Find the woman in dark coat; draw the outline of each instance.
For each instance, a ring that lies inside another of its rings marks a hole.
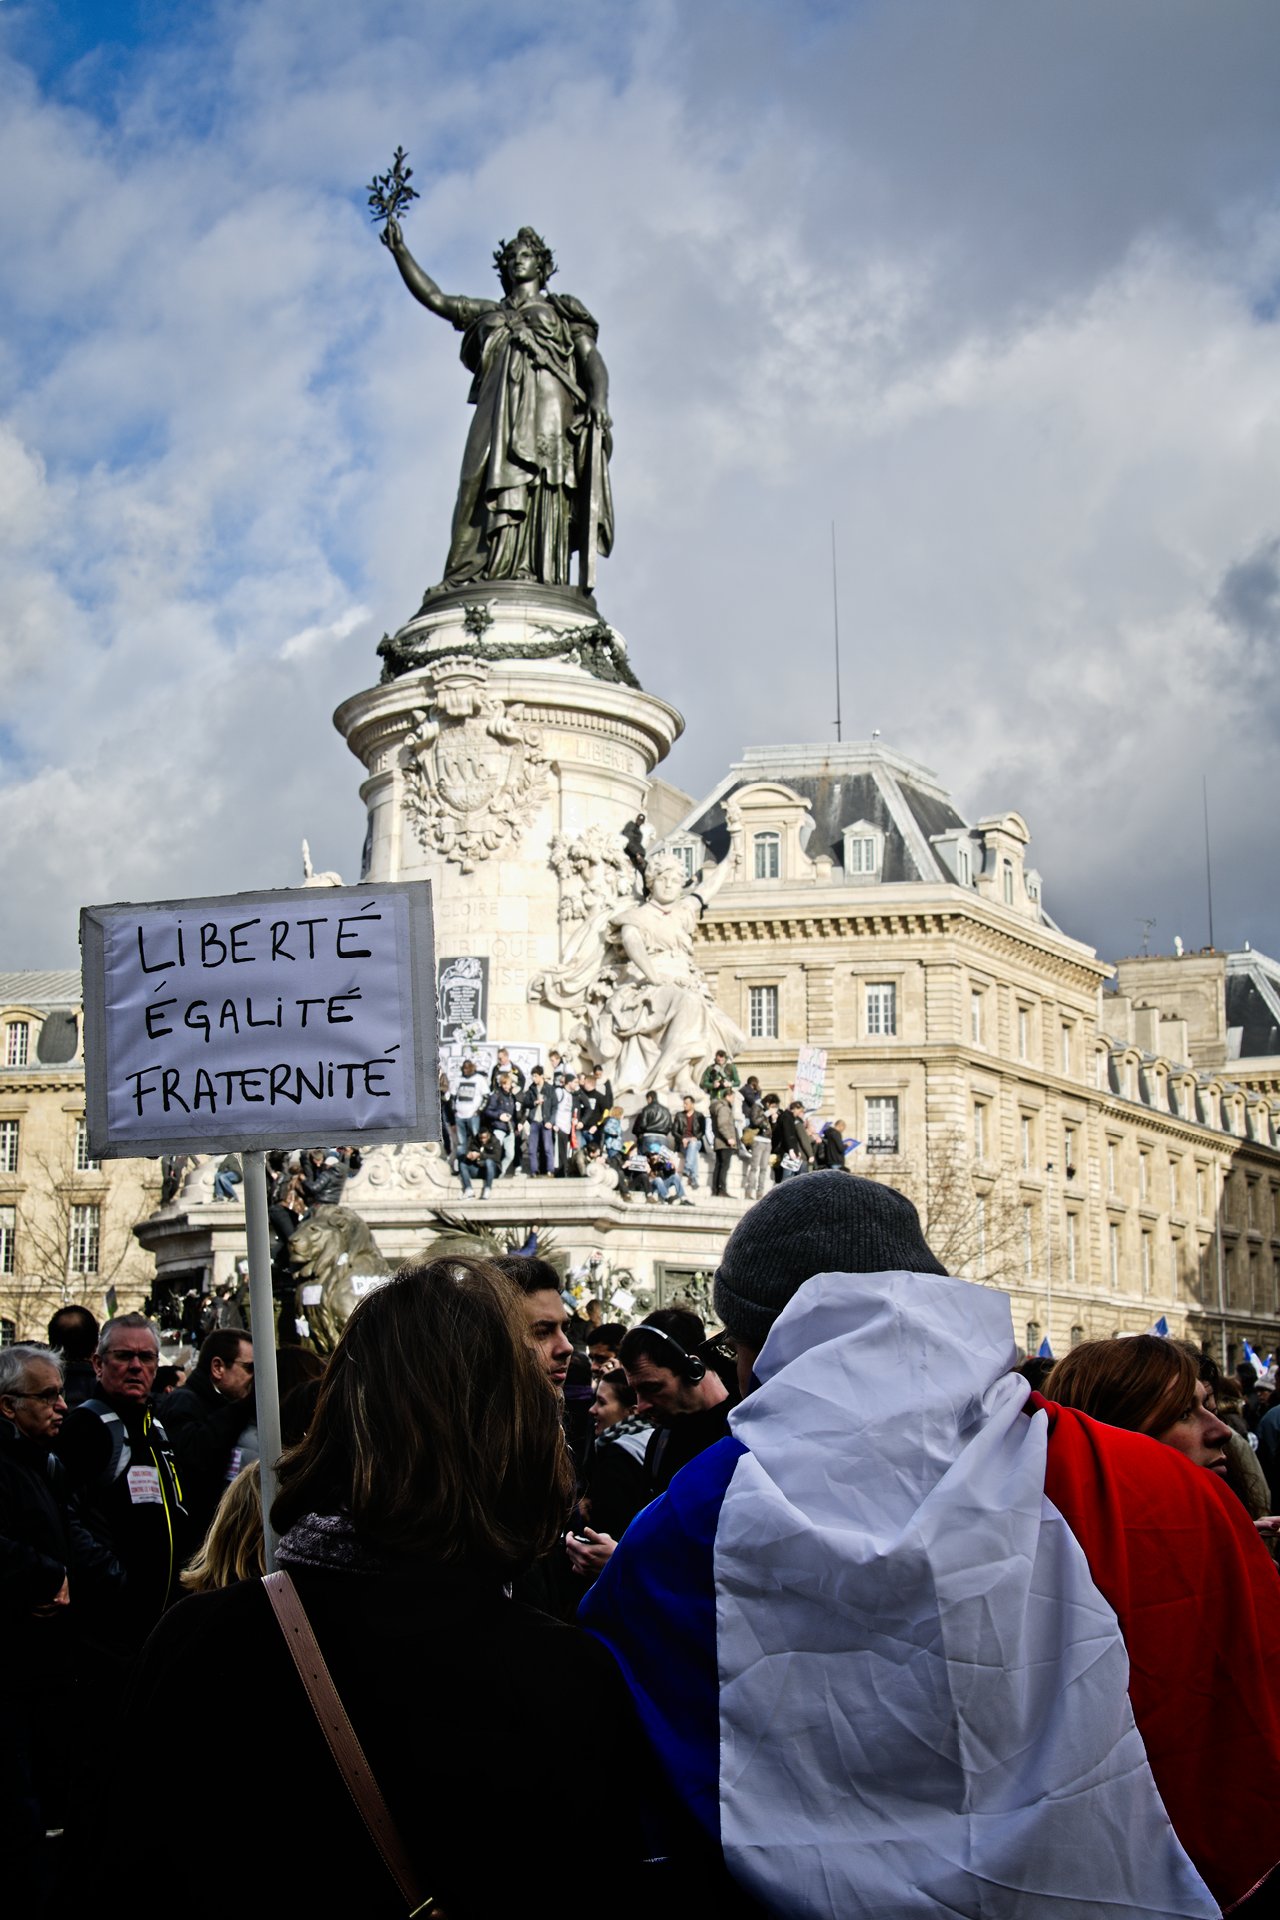
[[[592,1712],[643,1750],[629,1695],[610,1654],[591,1637],[508,1598],[507,1583],[553,1544],[571,1506],[573,1478],[561,1430],[561,1402],[526,1334],[520,1300],[509,1281],[484,1260],[454,1258],[403,1272],[359,1302],[329,1363],[309,1433],[283,1456],[272,1519],[280,1534],[278,1561],[291,1575],[355,1730],[421,1880],[451,1920],[492,1920],[556,1901],[568,1814],[559,1765],[571,1677]],[[238,1916],[295,1912],[404,1916],[404,1903],[350,1800],[312,1711],[260,1581],[186,1599],[160,1623],[144,1650],[124,1724],[155,1727],[169,1717],[177,1677],[200,1704],[186,1739],[201,1780],[235,1796],[241,1856],[233,1902]],[[628,1761],[628,1792],[611,1812],[611,1861],[637,1867],[652,1847],[640,1828],[652,1773],[644,1763],[638,1792],[634,1757]],[[182,1889],[185,1914],[226,1917],[229,1886],[223,1873],[195,1874]],[[257,1776],[274,1844],[249,1845]]]

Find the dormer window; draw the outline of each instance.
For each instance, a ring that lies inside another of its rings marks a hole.
[[[956,849],[956,873],[958,882],[962,885],[969,887],[972,883],[972,859],[970,849],[967,843],[958,843]]]
[[[680,862],[687,880],[691,882],[699,871],[698,849],[692,841],[686,840],[674,844],[671,849],[674,858]]]
[[[1002,863],[1002,894],[1004,904],[1011,906],[1014,904],[1014,874],[1012,862],[1006,859]]]
[[[844,828],[842,839],[842,855],[845,878],[857,881],[873,879],[880,874],[883,862],[884,833],[869,822],[861,821]]]
[[[756,880],[770,880],[779,878],[781,869],[781,835],[775,831],[764,831],[753,835],[754,861],[754,876]]]

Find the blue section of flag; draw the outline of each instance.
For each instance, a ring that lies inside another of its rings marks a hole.
[[[1038,1350],[1038,1356],[1042,1358],[1050,1359],[1054,1358],[1053,1352],[1047,1334],[1042,1340]]]
[[[719,1755],[720,1739],[714,1570],[714,1541],[723,1499],[745,1447],[728,1437],[707,1450],[676,1475],[669,1489],[635,1518],[625,1534],[625,1551],[614,1555],[579,1609],[578,1620],[606,1643],[622,1668],[645,1730],[677,1794],[707,1832],[719,1843]]]

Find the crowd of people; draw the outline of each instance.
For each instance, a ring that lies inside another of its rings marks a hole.
[[[359,1301],[327,1365],[297,1346],[278,1349],[285,1445],[273,1509],[278,1571],[266,1574],[251,1332],[214,1326],[185,1377],[161,1383],[158,1330],[137,1312],[98,1325],[83,1306],[56,1314],[46,1344],[0,1349],[0,1550],[10,1675],[0,1698],[3,1853],[11,1896],[32,1915],[63,1910],[118,1841],[121,1798],[106,1788],[113,1755],[139,1780],[165,1723],[184,1718],[207,1794],[269,1805],[273,1837],[235,1905],[498,1917],[529,1904],[535,1864],[572,1814],[607,1827],[611,1912],[855,1917],[1271,1914],[1280,1900],[1280,1578],[1273,1560],[1280,1420],[1271,1373],[1226,1376],[1194,1348],[1156,1336],[1082,1343],[1034,1385],[1014,1350],[1007,1297],[945,1274],[908,1200],[885,1185],[830,1170],[774,1180],[729,1235],[714,1284],[719,1328],[674,1305],[629,1326],[597,1299],[578,1312],[560,1269],[531,1252],[407,1267]],[[566,1742],[577,1700],[584,1753],[606,1798],[550,1774],[544,1756]],[[227,1905],[221,1878],[195,1872],[180,1892],[184,1913],[213,1915]],[[324,1729],[346,1710],[359,1757],[332,1751]],[[128,1876],[113,1875],[95,1906],[135,1903]]]
[[[465,1195],[489,1198],[496,1182],[522,1172],[533,1178],[584,1177],[596,1160],[616,1171],[620,1189],[628,1200],[693,1205],[691,1194],[705,1188],[711,1198],[758,1199],[771,1184],[811,1170],[841,1168],[855,1143],[845,1135],[843,1119],[822,1121],[799,1099],[783,1104],[780,1095],[764,1093],[755,1074],[742,1079],[727,1051],[719,1049],[700,1077],[701,1100],[686,1094],[679,1102],[650,1089],[642,1105],[629,1114],[615,1102],[608,1078],[591,1071],[576,1072],[555,1049],[526,1073],[502,1047],[487,1077],[472,1058],[463,1059],[454,1075],[442,1070],[440,1087],[446,1149]],[[735,1166],[742,1168],[740,1178],[730,1185]]]

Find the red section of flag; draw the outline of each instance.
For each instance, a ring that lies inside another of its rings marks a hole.
[[[1154,1778],[1179,1840],[1224,1911],[1231,1911],[1280,1861],[1280,1578],[1237,1497],[1209,1470],[1194,1466],[1174,1450],[1147,1437],[1112,1428],[1032,1394],[1027,1411],[1043,1407],[1051,1421],[1045,1491],[1084,1549],[1095,1584],[1117,1614],[1130,1659],[1130,1700]]]

